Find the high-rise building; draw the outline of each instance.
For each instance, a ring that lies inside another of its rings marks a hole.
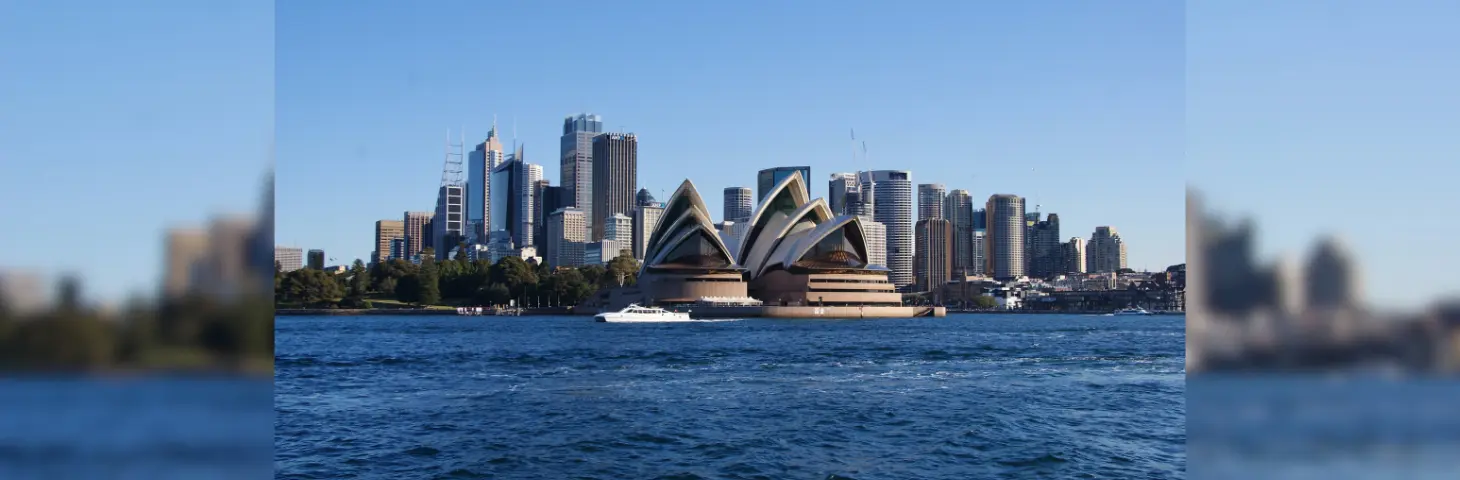
[[[404,233],[406,240],[406,251],[403,258],[409,258],[423,251],[428,245],[425,241],[425,236],[428,231],[428,227],[432,220],[433,214],[429,212],[408,212],[404,213],[403,223],[404,225]]]
[[[647,188],[641,188],[636,195],[635,202],[635,206],[652,205],[658,206],[659,204]]]
[[[475,240],[484,241],[489,223],[487,219],[490,213],[490,176],[492,171],[506,160],[494,120],[493,125],[485,141],[475,147],[468,157],[466,194],[467,230],[468,236]]]
[[[753,212],[753,201],[751,188],[746,187],[725,187],[723,194],[723,216],[722,220],[731,222],[740,223],[748,222]]]
[[[593,139],[603,132],[603,124],[600,116],[587,113],[567,116],[564,120],[560,145],[560,178],[559,185],[564,188],[565,196],[564,205],[580,208],[587,216],[588,228],[595,223],[591,207],[594,197],[592,191],[594,179]]]
[[[323,270],[325,266],[325,252],[320,249],[312,249],[307,252],[307,264],[310,269]]]
[[[915,278],[918,291],[937,291],[951,279],[953,270],[953,247],[954,239],[952,222],[939,218],[919,220],[915,226],[916,238]]]
[[[955,189],[950,191],[944,200],[943,214],[945,218],[952,222],[954,231],[954,242],[953,269],[955,276],[974,273],[973,243],[974,235],[973,202],[970,193],[963,189]]]
[[[586,228],[584,227],[585,215],[581,209],[574,207],[565,207],[555,211],[549,216],[547,229],[549,252],[544,258],[548,266],[555,268],[560,267],[575,267],[583,265]]]
[[[835,173],[831,174],[826,197],[829,207],[835,215],[855,214],[849,212],[847,203],[849,194],[858,192],[859,188],[859,184],[856,174],[852,173]]]
[[[867,261],[868,265],[886,266],[887,259],[886,244],[886,229],[885,225],[875,221],[871,214],[859,216],[865,237],[865,242],[868,252],[868,257]]]
[[[757,187],[756,204],[764,200],[766,195],[777,185],[784,179],[789,177],[796,172],[800,172],[803,179],[810,180],[810,166],[795,166],[793,167],[776,167],[764,169],[758,172],[757,181]],[[808,189],[806,198],[811,198],[809,195],[809,185]]]
[[[492,198],[490,205],[493,210],[490,215],[489,242],[493,236],[499,237],[498,243],[504,243],[502,238],[509,239],[511,243],[517,247],[532,246],[534,231],[534,189],[542,175],[542,166],[524,162],[523,149],[520,145],[518,150],[493,172],[491,190]]]
[[[635,258],[642,261],[647,247],[647,240],[663,214],[664,208],[660,206],[650,197],[650,201],[636,207],[633,218],[632,233],[632,249]]]
[[[406,254],[407,248],[406,238],[402,237],[400,238],[394,238],[389,241],[390,244],[388,254],[385,260],[389,261],[390,260],[405,259],[409,256]]]
[[[432,221],[432,235],[434,252],[438,260],[447,258],[450,250],[466,240],[464,202],[465,197],[464,187],[457,185],[444,185],[439,188],[436,211]]]
[[[987,258],[986,272],[996,280],[1005,281],[1025,276],[1025,242],[1024,237],[1026,228],[1024,206],[1024,199],[1016,195],[1006,194],[994,194],[986,202],[987,232],[985,239],[985,254]]]
[[[887,266],[890,270],[889,281],[900,288],[913,284],[914,237],[913,230],[913,187],[910,171],[888,170],[861,172],[861,189],[864,193],[871,192],[873,202],[874,220],[886,226],[886,246]]]
[[[637,183],[637,139],[633,133],[604,133],[592,138],[593,155],[592,202],[585,208],[580,206],[592,219],[589,226],[591,233],[590,241],[600,241],[603,237],[603,221],[617,214],[631,214],[636,203]]]
[[[1029,231],[1030,239],[1026,243],[1029,247],[1025,254],[1034,260],[1027,262],[1030,266],[1028,273],[1031,277],[1046,278],[1059,274],[1064,273],[1064,256],[1061,248],[1059,218],[1057,214],[1051,213],[1043,220],[1036,223]]]
[[[1077,237],[1072,237],[1066,242],[1062,244],[1063,264],[1062,268],[1064,273],[1071,274],[1082,274],[1086,273],[1086,246],[1083,238]]]
[[[875,208],[871,187],[866,187],[869,189],[863,189],[859,187],[857,190],[846,192],[844,198],[844,214],[872,218],[875,214]]]
[[[623,214],[614,214],[605,219],[604,230],[604,240],[619,242],[626,247],[632,244],[633,234],[633,218]],[[618,252],[612,252],[616,256]]]
[[[947,192],[946,188],[943,184],[935,183],[918,185],[918,220],[937,219],[941,219],[946,218],[943,211],[945,199]]]
[[[1092,273],[1113,273],[1127,266],[1126,246],[1115,228],[1110,226],[1097,226],[1087,246],[1087,272]]]
[[[405,237],[405,223],[400,220],[378,220],[375,224],[375,242],[376,248],[371,254],[371,259],[370,261],[372,265],[378,264],[390,258],[391,246],[391,240]]]
[[[292,247],[283,247],[275,246],[275,261],[281,272],[289,272],[303,268],[303,249]]]
[[[971,273],[979,275],[984,275],[988,274],[987,268],[988,264],[987,257],[987,214],[985,208],[979,208],[974,210],[972,219],[973,221],[973,235],[971,248],[974,265]]]
[[[537,251],[545,257],[548,249],[546,229],[548,216],[557,209],[565,207],[563,195],[564,191],[563,187],[550,185],[548,180],[540,180],[535,184],[533,205],[534,209],[534,226],[536,230],[534,235]]]

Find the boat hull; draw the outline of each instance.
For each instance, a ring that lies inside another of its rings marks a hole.
[[[599,314],[594,317],[596,322],[619,323],[650,323],[673,322],[686,322],[693,321],[688,314],[682,313],[673,315],[655,316],[645,316],[627,315],[615,313],[609,313],[605,314]]]

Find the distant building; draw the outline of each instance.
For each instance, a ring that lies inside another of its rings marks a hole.
[[[275,246],[275,260],[281,271],[286,273],[303,268],[303,249],[292,247],[279,247]]]
[[[1024,199],[1016,195],[1004,194],[995,194],[990,197],[985,207],[988,229],[985,238],[986,272],[995,279],[1001,281],[1014,280],[1025,276],[1025,222]]]
[[[432,218],[432,235],[434,251],[438,260],[445,259],[450,251],[466,240],[465,203],[465,187],[458,185],[445,185],[439,186],[436,211]]]
[[[1108,226],[1098,226],[1095,230],[1087,247],[1087,273],[1113,273],[1127,267],[1127,259],[1126,246],[1114,227]]]
[[[52,294],[40,275],[28,272],[10,271],[0,271],[0,303],[8,313],[26,315],[38,312],[48,307],[53,301]]]
[[[753,201],[751,189],[746,187],[725,187],[723,194],[723,220],[729,222],[744,223],[748,221],[753,211]]]
[[[635,209],[633,220],[633,230],[632,247],[635,258],[643,262],[647,245],[647,240],[661,219],[664,211],[662,207],[651,204],[642,204]],[[649,203],[654,203],[651,196]]]
[[[1071,237],[1069,241],[1062,244],[1063,269],[1062,273],[1071,274],[1084,274],[1087,272],[1086,265],[1086,248],[1084,240],[1079,237]]]
[[[847,198],[849,194],[856,194],[859,190],[859,184],[856,173],[833,173],[828,184],[827,203],[835,215],[859,215],[856,213],[852,213],[848,208]]]
[[[489,217],[490,221],[488,236],[490,241],[493,236],[507,236],[513,245],[528,246],[533,245],[534,225],[534,190],[542,176],[542,166],[525,162],[523,147],[519,146],[517,151],[492,173],[490,190],[492,197],[490,202],[492,210]]]
[[[585,217],[583,210],[575,207],[565,207],[554,212],[549,216],[547,234],[549,235],[548,250],[550,255],[543,260],[551,267],[577,267],[583,265],[586,240]]]
[[[924,292],[939,292],[952,276],[953,266],[953,249],[954,239],[952,222],[941,218],[931,218],[918,221],[915,227],[917,253],[914,268],[917,290]]]
[[[900,288],[913,284],[914,237],[913,228],[913,186],[910,171],[881,170],[877,171],[861,172],[861,190],[865,200],[870,191],[874,213],[874,220],[886,227],[886,267],[891,270],[889,277],[890,282]]]
[[[605,133],[594,137],[592,141],[593,155],[593,186],[592,203],[586,208],[580,206],[591,219],[589,226],[592,233],[589,241],[597,241],[603,239],[604,232],[603,221],[615,214],[630,214],[635,206],[637,187],[637,137],[631,133]]]
[[[309,268],[319,270],[323,270],[325,267],[325,251],[318,249],[312,249],[307,252],[307,263]]]
[[[944,204],[947,191],[945,185],[938,183],[918,184],[918,220],[938,219],[942,219],[946,218],[943,211]]]
[[[1032,258],[1028,274],[1033,277],[1044,278],[1059,274],[1064,273],[1064,253],[1061,245],[1059,218],[1057,214],[1051,213],[1043,220],[1036,223],[1029,231],[1031,238],[1027,243],[1030,247],[1029,254]]]
[[[583,256],[583,265],[589,266],[594,265],[606,265],[618,256],[618,252],[625,246],[621,243],[610,239],[597,242],[589,242],[585,244]]]
[[[619,242],[622,248],[628,249],[631,248],[633,235],[633,218],[619,213],[615,213],[604,219],[604,240]],[[616,249],[613,254],[617,255]]]
[[[407,241],[407,251],[405,257],[408,258],[417,254],[424,250],[429,245],[425,241],[425,235],[429,230],[428,226],[431,222],[433,214],[429,212],[408,212],[404,213],[403,223],[405,228],[405,237]]]
[[[391,238],[387,259],[388,260],[407,259],[409,255],[407,253],[407,244],[405,238]]]
[[[405,237],[405,223],[400,220],[378,220],[375,224],[375,242],[376,248],[371,254],[371,266],[380,263],[385,260],[392,258],[391,242],[395,239]]]
[[[649,205],[654,206],[661,206],[656,200],[650,191],[646,188],[641,188],[635,196],[635,206],[642,206]]]
[[[560,141],[560,184],[564,189],[562,206],[576,207],[586,213],[587,227],[591,229],[594,197],[593,193],[594,173],[593,139],[603,132],[603,123],[600,116],[586,113],[565,117]]]
[[[944,201],[943,214],[945,218],[952,222],[954,231],[954,248],[953,267],[955,276],[972,274],[976,272],[973,246],[974,236],[974,213],[972,197],[967,190],[955,189],[946,194]]]
[[[865,242],[868,256],[867,261],[868,265],[875,266],[886,267],[887,260],[886,243],[886,227],[882,224],[873,220],[871,215],[858,216],[865,235]]]
[[[484,240],[487,233],[488,218],[490,211],[490,177],[492,170],[505,162],[505,154],[494,122],[485,141],[477,146],[468,156],[466,191],[467,231],[468,237],[473,240]],[[386,251],[382,247],[380,251]]]
[[[765,197],[774,187],[794,173],[800,172],[804,180],[801,188],[805,189],[809,199],[809,187],[805,186],[804,181],[809,181],[810,177],[810,166],[793,166],[791,167],[776,167],[764,169],[758,172],[757,179],[757,203],[763,201]]]
[[[1343,310],[1359,308],[1359,297],[1362,293],[1359,274],[1348,248],[1338,239],[1330,237],[1321,240],[1307,262],[1303,294],[1308,308],[1323,310]]]

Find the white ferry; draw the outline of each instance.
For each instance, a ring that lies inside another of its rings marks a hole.
[[[1116,311],[1111,315],[1120,316],[1147,315],[1152,315],[1152,313],[1140,307],[1128,307]]]
[[[632,304],[617,312],[606,312],[597,314],[594,318],[596,322],[663,322],[692,321],[687,312],[674,312],[655,307],[644,307],[636,304]]]

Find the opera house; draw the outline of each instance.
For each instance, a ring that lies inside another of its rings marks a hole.
[[[610,304],[623,305],[630,303],[669,305],[689,305],[708,297],[754,297],[768,307],[901,307],[901,296],[889,281],[887,268],[870,264],[860,217],[834,214],[823,199],[808,199],[806,180],[797,172],[775,186],[751,215],[748,228],[739,236],[722,237],[711,221],[708,210],[692,182],[685,180],[666,203],[664,214],[649,236],[637,286],[618,293]]]

